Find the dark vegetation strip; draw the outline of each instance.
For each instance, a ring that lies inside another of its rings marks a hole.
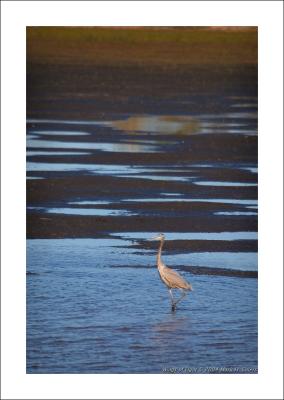
[[[216,268],[188,266],[183,266],[181,267],[176,267],[178,268],[185,271],[191,272],[192,274],[199,275],[212,275],[227,276],[231,277],[248,278],[258,278],[258,272],[256,271],[247,271],[228,269],[220,268]]]
[[[219,276],[223,276],[241,278],[258,278],[258,271],[253,271],[237,270],[221,268],[217,268],[194,266],[175,266],[175,270],[176,269],[189,272],[195,275],[202,275]],[[118,266],[113,266],[113,268],[132,268],[134,267],[132,266],[120,265],[122,266],[116,265]],[[133,268],[145,268],[144,266],[137,266]],[[152,267],[154,266],[150,266],[146,268],[154,268]]]
[[[164,253],[168,253],[173,254],[173,252],[181,253],[184,252],[205,252],[203,251],[218,252],[228,251],[237,252],[257,252],[258,244],[257,240],[174,240],[172,241],[167,241],[163,249]],[[131,246],[132,248],[143,249],[151,249],[156,250],[157,245],[154,243],[146,242],[142,242]]]
[[[153,225],[161,232],[198,232],[251,231],[256,232],[258,224],[256,216],[238,216],[238,218],[233,218],[230,216],[214,216],[210,215],[206,216],[176,217],[175,215],[171,218],[149,216],[113,217],[77,216],[59,214],[27,213],[27,238],[92,238],[103,232],[153,232]]]

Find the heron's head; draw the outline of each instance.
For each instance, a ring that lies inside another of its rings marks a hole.
[[[152,238],[148,239],[149,240],[155,240],[160,241],[165,239],[165,235],[162,233],[160,233],[160,234]]]

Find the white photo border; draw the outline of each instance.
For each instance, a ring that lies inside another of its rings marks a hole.
[[[113,399],[120,398],[209,399],[244,398],[251,399],[282,398],[283,356],[283,232],[282,228],[283,214],[283,32],[283,3],[278,1],[85,1],[4,1],[2,5],[1,41],[2,65],[2,119],[1,123],[2,141],[1,153],[2,165],[2,395],[4,399]],[[206,26],[258,26],[259,36],[259,345],[259,373],[255,375],[168,375],[56,374],[26,374],[25,330],[26,324],[25,295],[26,263],[25,188],[26,74],[26,26],[44,26],[52,26]]]

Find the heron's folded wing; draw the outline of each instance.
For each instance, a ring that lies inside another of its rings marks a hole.
[[[179,274],[174,270],[170,269],[171,268],[166,267],[163,276],[168,285],[174,288],[177,288],[188,289],[190,286],[186,280]]]

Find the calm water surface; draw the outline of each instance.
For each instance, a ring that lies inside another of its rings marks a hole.
[[[221,367],[256,367],[257,343],[257,279],[242,279],[231,277],[194,275],[181,272],[185,278],[191,281],[194,290],[175,312],[171,312],[167,291],[158,278],[154,255],[133,252],[127,248],[128,241],[108,239],[37,239],[28,241],[29,272],[27,277],[28,289],[28,371],[36,373],[107,373],[162,373],[163,368]],[[239,258],[234,254],[232,258]]]

